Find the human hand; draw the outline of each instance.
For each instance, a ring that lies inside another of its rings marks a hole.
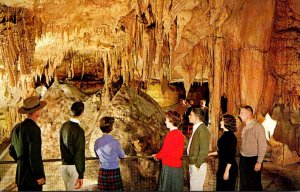
[[[83,179],[77,179],[75,185],[75,189],[80,189],[82,187],[83,183]]]
[[[208,153],[208,156],[214,156],[218,155],[217,151],[213,152]]]
[[[200,167],[197,167],[196,164],[191,164],[190,163],[189,168],[191,172],[199,171],[200,169]]]
[[[223,175],[223,179],[226,180],[230,179],[229,178],[229,172],[227,171],[225,171]]]
[[[156,162],[157,161],[159,160],[156,158],[156,154],[152,154],[152,156]]]
[[[261,168],[262,164],[259,162],[258,162],[255,164],[254,171],[256,171],[256,172],[261,170]]]
[[[42,185],[45,184],[45,178],[41,178],[37,180],[38,185]]]

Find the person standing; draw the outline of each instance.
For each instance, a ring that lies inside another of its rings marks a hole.
[[[183,154],[184,148],[184,136],[180,130],[177,129],[180,124],[181,120],[180,114],[174,111],[170,111],[165,114],[166,119],[165,124],[166,122],[166,127],[170,130],[164,139],[164,143],[161,150],[157,154],[153,154],[154,159],[157,160],[162,159],[162,168],[160,176],[159,185],[159,191],[183,191],[184,181],[183,170],[182,165],[182,161],[181,159]]]
[[[40,82],[40,85],[39,86],[35,88],[35,91],[36,95],[40,96],[39,97],[39,98],[43,98],[45,94],[47,91],[47,89],[44,82]]]
[[[235,159],[236,153],[237,139],[234,133],[236,130],[236,121],[235,117],[229,114],[222,115],[222,119],[220,123],[220,128],[222,129],[223,133],[221,137],[219,138],[217,143],[218,151],[210,153],[209,152],[209,156],[214,155],[218,155],[219,162],[218,163],[217,177],[216,188],[217,191],[235,191],[236,181],[238,171],[238,167]]]
[[[100,167],[98,174],[98,191],[123,191],[123,186],[121,174],[119,166],[119,159],[122,158],[122,159],[127,157],[124,152],[119,141],[115,139],[112,135],[108,134],[113,130],[113,125],[116,120],[112,117],[103,117],[100,121],[100,128],[103,133],[102,137],[98,138],[95,142],[94,148],[96,155],[99,159]]]
[[[175,106],[172,110],[172,111],[176,111],[177,112],[182,116],[183,116],[188,107],[188,105],[186,97],[184,95],[180,95],[179,102],[179,104]]]
[[[205,99],[201,99],[200,102],[200,108],[203,110],[204,114],[204,122],[207,127],[209,123],[209,109],[206,105],[206,100]]]
[[[209,150],[209,145],[210,133],[205,124],[203,123],[204,119],[204,111],[200,108],[192,108],[189,118],[189,122],[193,123],[193,129],[191,137],[190,137],[187,149],[187,153],[189,160],[190,187],[190,191],[202,191],[207,171],[207,163],[206,163]]]
[[[13,129],[11,135],[11,144],[9,149],[9,153],[12,158],[17,162],[16,179],[16,183],[19,191],[42,191],[42,187],[45,183],[45,177],[44,168],[42,160],[41,149],[42,142],[41,137],[41,132],[40,128],[36,123],[36,122],[40,115],[40,110],[48,104],[44,101],[40,101],[39,97],[33,96],[25,99],[21,108],[19,108],[18,113],[27,114],[27,118],[22,122],[17,124]]]
[[[189,138],[191,133],[192,127],[193,124],[189,122],[189,116],[192,109],[193,101],[189,99],[186,99],[185,103],[186,103],[187,108],[182,116],[182,122],[181,127],[182,125],[182,130],[185,136],[187,136]]]
[[[79,190],[83,185],[83,181],[85,169],[85,133],[84,129],[80,125],[80,119],[82,118],[84,110],[84,104],[81,102],[74,102],[71,107],[71,111],[73,116],[61,126],[60,133],[60,147],[62,163],[62,177],[67,191],[72,191]]]
[[[263,190],[261,182],[261,172],[263,160],[267,149],[267,142],[264,127],[253,118],[253,110],[251,106],[245,105],[240,108],[239,116],[242,122],[246,124],[242,129],[241,138],[242,139],[240,152],[241,154],[239,167],[240,171],[240,191],[261,191]]]

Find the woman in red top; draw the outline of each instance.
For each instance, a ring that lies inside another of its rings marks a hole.
[[[180,124],[181,120],[180,114],[174,111],[170,111],[166,113],[166,127],[170,130],[164,139],[164,143],[161,150],[157,154],[153,154],[154,159],[157,160],[162,159],[162,168],[159,183],[159,191],[183,191],[184,179],[183,174],[182,161],[181,159],[183,154],[184,148],[184,136],[180,130],[177,129]]]

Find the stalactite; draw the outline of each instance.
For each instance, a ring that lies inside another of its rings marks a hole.
[[[114,51],[110,51],[110,55],[111,61],[110,66],[111,64],[111,81],[114,82],[116,81],[116,77],[117,73],[116,75],[117,69],[117,57],[115,49]]]
[[[12,62],[11,57],[8,49],[4,48],[4,58],[3,62],[4,60],[5,69],[7,69],[9,80],[10,85],[11,87],[15,87],[16,83],[14,77],[13,70],[11,64],[13,61]]]
[[[176,18],[172,21],[171,28],[169,37],[170,47],[170,51],[172,52],[175,48],[177,43],[176,38],[177,40],[177,17],[174,17]]]
[[[170,65],[170,47],[168,39],[168,34],[164,34],[163,42],[162,55],[163,72],[163,75],[167,83],[168,82],[172,79],[170,79],[170,75],[168,74],[169,68],[168,66]]]
[[[75,77],[74,76],[74,65],[75,65],[74,61],[74,57],[72,55],[71,62],[71,70],[70,68],[71,74],[71,78]]]
[[[24,63],[21,63],[24,69],[24,74],[30,74],[30,69],[32,69],[33,63],[34,62],[30,62],[30,58],[33,58],[34,54],[33,55],[32,50],[35,48],[30,45],[32,45],[32,41],[34,42],[34,37],[32,40],[31,36],[32,36],[31,33],[34,33],[34,29],[35,28],[30,28],[27,23],[30,23],[30,25],[32,21],[30,21],[31,17],[30,18],[29,13],[26,13],[26,10],[21,10],[20,17],[21,15],[22,21],[22,31],[24,31],[24,34],[21,35],[25,37],[22,44],[22,41],[21,43],[22,49],[26,51],[26,54],[24,54],[25,58],[24,59]],[[32,30],[33,30],[33,31],[29,31]],[[22,45],[23,43],[23,47]]]
[[[106,58],[107,56],[107,69],[109,81],[110,84],[113,80],[112,71],[112,56],[110,51],[107,51]]]
[[[81,75],[81,80],[82,80],[85,73],[85,62],[83,62],[85,61],[81,62],[82,66]]]
[[[143,39],[144,45],[143,43],[142,61],[143,59],[142,74],[142,78],[143,82],[145,82],[148,80],[149,68],[148,70],[147,65],[149,62],[149,54],[148,56],[149,50],[149,37],[147,33],[147,35],[145,34]]]
[[[128,59],[128,57],[126,53],[122,52],[121,56],[122,54],[121,68],[121,72],[123,79],[123,83],[126,85],[128,85],[128,75],[130,75],[126,72],[128,71],[127,69],[128,63],[127,65]]]

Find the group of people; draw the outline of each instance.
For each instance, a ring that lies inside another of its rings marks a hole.
[[[183,191],[184,183],[183,176],[182,157],[184,153],[184,137],[182,133],[178,128],[182,122],[181,121],[181,116],[178,112],[174,111],[170,111],[166,113],[166,127],[170,130],[164,139],[164,143],[160,151],[156,154],[151,155],[157,160],[160,159],[162,160],[162,169],[159,181],[159,191]],[[187,152],[189,163],[190,189],[192,191],[202,191],[207,171],[207,164],[206,160],[208,155],[209,149],[209,145],[210,133],[205,124],[204,123],[204,111],[199,107],[192,107],[189,116],[189,122],[193,124],[192,134],[189,140],[187,148]]]
[[[40,101],[40,97],[35,96],[24,99],[23,106],[17,111],[22,114],[27,114],[27,118],[23,121],[15,125],[11,134],[11,144],[9,148],[9,153],[17,163],[16,182],[19,191],[42,191],[42,187],[45,183],[46,179],[42,160],[41,149],[42,144],[40,127],[35,123],[41,114],[40,110],[48,104],[44,101]],[[79,125],[84,112],[84,102],[74,102],[71,107],[72,117],[67,121],[62,124],[59,134],[60,148],[62,164],[61,169],[62,178],[66,191],[74,191],[82,189],[85,169],[85,130]],[[100,163],[100,168],[98,174],[98,190],[105,191],[123,190],[123,186],[118,162],[119,158],[125,158],[126,156],[121,146],[120,142],[115,139],[109,134],[113,129],[114,118],[110,117],[105,117],[100,120],[100,128],[104,135],[95,141],[95,153],[99,159]]]
[[[229,114],[222,115],[220,122],[220,128],[223,132],[222,136],[218,139],[217,146],[218,150],[209,153],[209,142],[210,134],[205,123],[205,112],[199,107],[191,107],[189,116],[189,122],[193,124],[193,130],[187,146],[187,154],[189,163],[190,191],[202,191],[207,171],[207,156],[218,156],[218,168],[216,176],[216,191],[236,191],[236,180],[239,170],[240,174],[240,191],[262,191],[261,172],[263,160],[267,147],[267,143],[263,126],[254,119],[253,114],[253,110],[251,106],[245,105],[240,108],[239,118],[245,125],[242,130],[241,138],[242,142],[240,152],[240,159],[239,168],[236,159],[237,138],[234,133],[236,130],[236,120],[234,116]],[[166,115],[166,126],[170,131],[165,137],[163,146],[159,153],[152,155],[157,160],[162,159],[162,169],[159,182],[159,190],[164,191],[183,191],[184,182],[183,178],[182,157],[184,153],[184,136],[178,129],[182,121],[181,115],[177,112],[173,111],[169,111]]]
[[[240,159],[239,168],[235,159],[236,153],[237,140],[234,133],[236,130],[236,121],[235,117],[229,114],[223,115],[220,121],[220,127],[223,131],[222,135],[219,139],[217,144],[218,150],[214,152],[209,152],[210,133],[205,122],[205,111],[200,107],[191,106],[188,117],[189,121],[192,125],[192,132],[187,145],[186,152],[188,159],[190,186],[190,191],[202,191],[207,171],[207,156],[219,155],[216,190],[236,190],[235,184],[239,169],[240,175],[240,190],[262,190],[261,177],[262,164],[267,146],[266,139],[263,126],[253,119],[253,109],[249,106],[241,106],[239,116],[241,121],[245,123],[241,136],[242,140],[240,152]],[[41,191],[46,181],[41,152],[41,131],[36,121],[40,115],[40,111],[47,103],[44,101],[40,101],[39,97],[33,96],[24,100],[23,106],[17,111],[22,114],[27,114],[27,118],[13,128],[11,136],[11,144],[9,152],[17,163],[16,182],[19,191]],[[67,191],[72,191],[82,189],[85,169],[85,131],[80,125],[80,121],[84,111],[84,104],[81,102],[74,102],[71,107],[72,116],[69,120],[62,124],[60,131],[60,147],[62,163],[61,170],[64,184]],[[159,180],[159,191],[183,191],[184,183],[184,178],[182,160],[185,148],[184,143],[185,137],[179,129],[182,123],[182,117],[177,111],[168,111],[165,116],[165,123],[169,131],[164,140],[163,146],[159,152],[152,155],[154,159],[162,161],[162,168]],[[124,152],[119,141],[114,138],[110,133],[113,129],[113,125],[115,120],[113,117],[103,117],[100,121],[100,128],[103,133],[103,135],[95,141],[94,149],[96,155],[99,159],[100,167],[98,174],[98,190],[105,191],[123,190],[123,186],[119,164],[119,159],[128,157]]]
[[[193,124],[189,121],[189,116],[191,112],[191,110],[194,105],[194,104],[193,100],[184,98],[185,97],[181,96],[179,105],[178,105],[172,110],[177,112],[182,115],[182,120],[179,128],[187,138],[191,136]],[[204,118],[203,122],[207,127],[209,123],[209,111],[207,106],[206,105],[206,101],[205,99],[201,99],[199,103],[200,105],[199,107],[203,110],[204,114]]]

